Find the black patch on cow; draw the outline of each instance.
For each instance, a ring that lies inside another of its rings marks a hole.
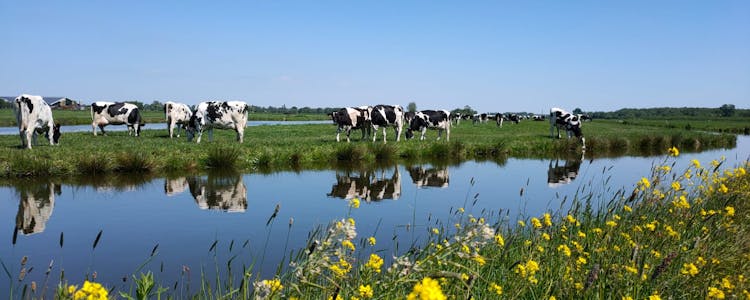
[[[95,103],[91,106],[92,108],[96,114],[101,114],[103,111],[107,106],[108,105],[100,106]]]
[[[394,124],[396,121],[395,107],[388,105],[378,105],[373,108],[372,124],[380,126],[386,126],[384,125]],[[381,108],[385,113],[385,117],[381,113]]]
[[[120,102],[108,106],[107,109],[107,111],[110,116],[114,116],[122,114],[126,112],[127,110],[123,108],[123,107],[125,103]]]
[[[353,124],[351,119],[346,108],[342,108],[335,114],[336,120],[337,125],[342,126],[352,126]]]
[[[21,100],[27,106],[29,110],[29,112],[32,112],[34,107],[34,106],[31,101],[32,100],[26,97],[22,97]]]
[[[128,124],[140,124],[140,119],[141,121],[140,114],[138,108],[134,108],[128,116],[127,121],[128,119]]]
[[[222,118],[223,112],[228,111],[230,107],[229,106],[227,102],[223,102],[220,104],[216,102],[212,103],[208,103],[208,105],[206,109],[207,119],[209,123],[213,123],[214,121]]]

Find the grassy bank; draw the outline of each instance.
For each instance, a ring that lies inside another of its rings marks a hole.
[[[345,216],[311,232],[307,248],[292,251],[290,261],[278,262],[288,270],[280,271],[272,278],[258,278],[251,267],[233,268],[231,259],[227,262],[215,262],[217,270],[224,267],[229,274],[217,279],[206,275],[189,290],[190,283],[160,283],[159,277],[138,267],[130,282],[115,286],[62,282],[58,289],[58,297],[64,299],[76,293],[100,293],[106,288],[109,295],[138,298],[257,299],[580,299],[747,299],[750,295],[750,189],[749,161],[738,167],[723,166],[721,161],[695,161],[685,169],[675,169],[672,157],[665,156],[631,188],[613,191],[613,196],[594,186],[582,187],[573,198],[570,210],[549,212],[538,216],[522,216],[517,220],[496,212],[482,212],[475,215],[468,198],[465,207],[453,207],[449,219],[434,220],[417,230],[425,230],[427,240],[394,257],[378,248],[378,242],[371,237],[359,235],[355,220]],[[9,280],[14,295],[38,297],[40,288],[22,280]],[[359,201],[348,202],[351,210],[358,209]],[[596,209],[591,208],[593,201],[603,203]],[[156,246],[144,265],[156,254]],[[213,243],[209,252],[217,251]]]
[[[422,141],[414,140],[395,142],[393,131],[388,130],[389,142],[384,145],[380,136],[378,142],[359,141],[360,132],[352,133],[353,143],[335,143],[335,126],[326,124],[263,126],[246,128],[244,144],[235,143],[233,131],[217,130],[213,142],[208,142],[206,135],[202,144],[189,143],[183,138],[168,139],[166,129],[145,129],[140,138],[130,137],[124,132],[110,132],[108,136],[93,136],[89,133],[71,133],[62,135],[60,146],[49,146],[41,136],[39,145],[30,151],[19,148],[20,138],[14,135],[0,136],[0,148],[7,150],[0,153],[0,177],[17,177],[54,175],[151,173],[192,172],[210,169],[232,169],[249,172],[277,170],[296,170],[340,165],[389,163],[407,161],[438,161],[444,164],[468,159],[501,161],[509,157],[540,157],[581,156],[581,148],[574,139],[550,139],[547,122],[524,122],[517,125],[509,124],[499,129],[493,124],[473,125],[466,122],[453,128],[450,142],[433,140],[437,134],[433,131],[428,132],[428,140]],[[722,147],[735,147],[736,136],[642,126],[634,127],[608,122],[594,122],[585,124],[584,131],[587,137],[586,158],[622,155],[651,155],[660,153],[673,145],[685,151],[698,151]]]
[[[255,113],[251,112],[249,115],[249,121],[300,121],[323,120],[329,119],[325,114],[284,114],[262,113]],[[53,110],[53,117],[56,123],[64,125],[87,125],[91,124],[91,115],[89,110],[78,111],[62,110]],[[165,117],[164,113],[160,111],[140,111],[145,123],[165,123]],[[10,127],[17,126],[14,114],[11,109],[0,109],[0,126]]]

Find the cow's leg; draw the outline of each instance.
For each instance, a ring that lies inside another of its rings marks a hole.
[[[26,132],[24,129],[19,129],[19,134],[22,144],[22,148],[23,148],[27,147],[27,143]]]
[[[203,129],[199,130],[198,131],[198,135],[196,141],[197,144],[199,144],[201,140]]]
[[[49,141],[50,145],[54,145],[54,124],[53,124],[51,125],[50,125],[48,130],[47,133],[47,137]]]
[[[168,130],[170,139],[173,138],[173,134],[174,130],[175,122],[172,122],[172,120],[169,120],[167,124],[168,126]],[[179,138],[179,135],[178,136]]]
[[[395,133],[397,137],[396,140],[397,142],[400,141],[400,137],[402,132],[402,128],[401,126],[397,126],[393,129],[395,129]]]
[[[243,143],[244,137],[244,123],[241,127],[238,123],[236,130],[237,132],[237,140],[240,142],[238,143]]]
[[[378,130],[378,126],[374,125],[373,124],[373,128],[372,141],[375,142],[376,140],[376,138]]]
[[[97,130],[96,132],[97,124],[94,122],[92,122],[93,135],[96,136],[97,136]]]
[[[104,125],[103,124],[99,124],[98,127],[100,128],[102,135],[106,135],[106,133],[104,129]]]
[[[31,130],[27,128],[23,133],[25,138],[25,143],[26,144],[22,145],[28,149],[32,149],[32,142],[34,131],[32,128]]]
[[[140,123],[136,123],[134,126],[134,133],[136,137],[139,137],[140,135],[140,130],[141,132],[140,128],[141,124]]]
[[[347,143],[350,143],[350,138],[351,130],[352,130],[351,128],[347,128],[346,133]]]
[[[426,136],[427,127],[425,127],[420,130],[421,132],[420,140],[424,140],[426,139],[425,134]]]
[[[383,129],[383,134],[384,144],[387,143],[386,134],[387,130],[387,126],[384,126]]]

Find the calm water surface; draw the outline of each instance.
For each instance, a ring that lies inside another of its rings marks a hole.
[[[450,210],[465,206],[466,212],[479,216],[485,213],[501,213],[512,225],[518,219],[558,210],[564,198],[570,198],[581,188],[601,196],[598,200],[607,201],[618,188],[631,189],[640,177],[647,175],[652,165],[662,161],[663,157],[629,157],[598,159],[554,160],[509,159],[502,165],[492,162],[468,162],[451,166],[425,165],[396,165],[376,170],[341,170],[286,172],[270,174],[225,174],[147,179],[127,177],[95,178],[82,182],[60,180],[20,182],[0,187],[0,258],[12,274],[15,287],[22,257],[28,256],[27,268],[33,267],[24,282],[42,282],[50,262],[54,261],[51,280],[53,287],[58,281],[61,268],[71,283],[81,283],[86,273],[97,272],[97,280],[111,286],[123,285],[122,277],[132,273],[148,256],[158,243],[158,255],[147,265],[165,285],[170,286],[180,278],[184,267],[190,268],[194,289],[203,266],[211,273],[214,268],[214,254],[208,250],[214,241],[218,241],[216,251],[221,271],[228,257],[239,254],[234,260],[234,270],[241,270],[243,264],[255,264],[255,270],[263,279],[272,276],[285,253],[305,247],[308,233],[316,227],[350,216],[357,220],[358,238],[376,237],[382,257],[403,253],[412,243],[423,241],[438,219],[449,225],[455,222],[450,215]],[[734,165],[750,157],[750,137],[740,136],[734,149],[681,154],[675,170],[684,169],[692,158],[706,163],[724,156],[728,165]],[[8,298],[9,278],[0,271],[0,298]],[[349,211],[347,199],[355,197],[363,200],[360,208]],[[100,229],[103,233],[95,250],[91,247]],[[280,208],[276,218],[266,225],[277,204]],[[64,245],[60,246],[60,233],[64,234]],[[478,201],[471,206],[476,194]],[[290,218],[295,220],[289,228]]]

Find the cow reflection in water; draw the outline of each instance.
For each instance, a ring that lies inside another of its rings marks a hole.
[[[28,185],[22,185],[17,187],[17,191],[20,199],[19,208],[16,218],[16,229],[27,235],[44,231],[47,223],[52,214],[55,201],[54,195],[61,195],[61,185],[49,182],[47,183]]]
[[[191,194],[200,208],[205,209],[223,210],[229,212],[244,212],[247,208],[247,189],[242,179],[241,175],[214,175],[210,174],[206,177],[196,176],[186,178]]]
[[[180,177],[176,178],[165,178],[164,191],[167,196],[173,196],[181,193],[188,189],[189,187],[187,179],[184,177]]]
[[[429,167],[420,165],[422,166],[408,166],[407,169],[411,177],[414,184],[418,187],[438,187],[443,188],[448,187],[449,183],[449,172],[447,166],[439,167]]]
[[[385,199],[391,199],[396,200],[400,198],[401,192],[400,170],[396,166],[390,178],[385,169],[378,171],[367,170],[358,172],[354,171],[336,171],[336,184],[333,185],[331,192],[326,196],[347,199],[357,198],[367,201],[377,201]]]
[[[563,160],[557,159],[551,160],[548,169],[548,187],[554,188],[571,183],[578,176],[581,165],[584,158],[583,154],[580,158],[576,158]]]

